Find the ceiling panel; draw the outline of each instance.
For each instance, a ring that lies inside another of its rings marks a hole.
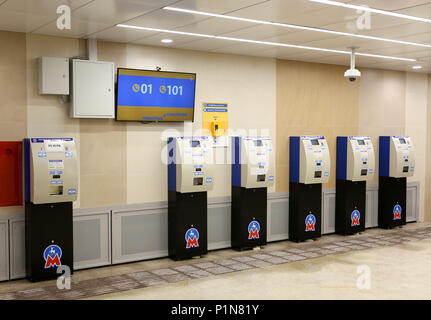
[[[107,24],[118,24],[160,8],[163,6],[176,2],[176,0],[153,0],[149,1],[129,0],[96,0],[78,9],[73,12],[73,17],[83,21],[90,21]]]
[[[359,5],[365,5],[370,7],[373,8],[392,11],[410,7],[420,5],[428,2],[430,1],[424,0],[370,0],[353,0],[349,2],[350,4]]]
[[[172,29],[195,23],[205,20],[210,19],[207,17],[201,16],[159,9],[160,10],[153,11],[147,14],[144,14],[136,18],[127,21],[127,24],[132,25],[145,27],[165,29]]]
[[[196,50],[211,51],[222,48],[231,46],[239,43],[232,41],[228,40],[216,39],[209,39],[195,38],[195,40],[175,47],[183,49]]]
[[[19,32],[29,32],[39,27],[39,26],[50,22],[54,18],[47,16],[39,15],[27,13],[23,13],[10,11],[4,11],[0,10],[0,30],[12,31]]]
[[[290,29],[282,27],[278,27],[267,25],[257,24],[255,26],[238,30],[232,32],[224,33],[223,36],[239,38],[258,40],[264,40],[289,33],[294,32],[298,32],[298,29]]]
[[[112,26],[111,25],[103,24],[96,23],[87,21],[82,21],[72,18],[71,25],[71,30],[63,29],[65,30],[60,30],[57,28],[56,21],[50,23],[34,30],[33,33],[51,35],[57,36],[72,37],[83,38],[87,35],[92,34],[98,31],[104,30]]]
[[[228,20],[217,18],[211,18],[200,22],[187,25],[183,27],[177,28],[175,30],[186,32],[207,34],[216,35],[232,32],[237,30],[251,27],[257,25],[252,23],[238,21]]]
[[[100,32],[93,33],[88,37],[91,38],[114,42],[132,42],[142,38],[151,36],[157,34],[157,32],[151,31],[130,29],[122,28],[114,26],[115,27],[110,27]]]
[[[220,14],[224,14],[232,11],[251,6],[261,3],[268,2],[268,0],[214,0],[182,0],[171,6],[174,7],[186,9],[199,11],[203,11]]]
[[[320,4],[307,1],[303,0],[271,0],[262,3],[232,12],[230,15],[239,17],[264,20],[269,21],[275,21],[280,22],[285,19],[293,17],[314,11],[318,11],[319,9],[323,9],[328,6]]]
[[[272,47],[268,46],[252,44],[248,43],[237,43],[233,42],[233,45],[227,46],[222,48],[211,50],[214,52],[233,54],[244,55],[256,55],[270,57],[276,57],[277,53],[276,49]],[[267,50],[270,49],[271,53]]]
[[[0,6],[0,11],[6,10],[7,11],[12,11],[25,13],[40,14],[47,16],[51,16],[55,18],[57,15],[56,11],[58,6],[63,5],[67,5],[73,10],[95,0],[7,0],[4,4]]]
[[[147,37],[142,38],[132,42],[135,44],[139,44],[151,46],[172,47],[181,45],[190,42],[190,36],[187,36],[175,34],[157,33],[157,34]],[[171,43],[166,44],[161,42],[162,39],[170,39],[174,41]]]
[[[419,6],[415,6],[410,8],[401,10],[397,10],[397,13],[401,13],[403,14],[415,16],[425,18],[431,18],[431,2],[428,2],[427,4]]]

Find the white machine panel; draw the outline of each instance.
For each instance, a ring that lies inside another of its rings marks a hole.
[[[354,137],[350,136],[347,141],[347,180],[354,181],[367,181],[372,179],[374,175],[375,171],[375,158],[373,145],[370,137],[365,136],[361,137]]]
[[[31,138],[30,143],[30,201],[35,204],[52,203],[73,201],[77,199],[78,189],[78,172],[76,146],[74,140],[70,138],[46,139]]]
[[[247,188],[270,187],[274,185],[274,170],[275,164],[274,153],[271,138],[269,137],[240,137],[241,145],[241,187]]]
[[[330,155],[328,145],[324,136],[302,136],[300,140],[300,176],[299,182],[306,184],[325,183],[329,181],[330,171]]]
[[[390,151],[390,164],[389,175],[396,178],[407,177],[413,176],[414,172],[415,164],[415,152],[411,137],[407,136],[391,136]]]
[[[181,137],[176,139],[176,191],[181,193],[210,191],[213,187],[213,155],[210,141],[209,141],[208,137]]]

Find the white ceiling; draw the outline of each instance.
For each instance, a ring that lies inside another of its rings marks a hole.
[[[412,65],[422,65],[423,69],[418,72],[431,73],[431,48],[422,47],[306,31],[253,23],[164,10],[164,6],[169,6],[252,19],[256,19],[321,28],[419,43],[431,44],[431,23],[419,22],[388,16],[373,14],[371,18],[371,30],[355,30],[356,10],[321,4],[305,0],[0,0],[0,30],[4,30],[80,38],[93,38],[102,40],[187,49],[305,61],[349,65],[349,55],[271,46],[260,44],[234,42],[227,40],[202,38],[149,31],[118,28],[116,24],[126,24],[154,28],[264,41],[285,43],[330,49],[344,50],[353,45],[358,46],[360,52],[417,59],[417,62],[407,62],[367,57],[357,57],[358,67],[371,67],[398,70],[411,70]],[[337,0],[354,4],[363,4],[375,8],[431,19],[431,1],[421,0]],[[68,4],[72,10],[72,30],[60,30],[56,28],[57,6]],[[170,44],[161,44],[162,38],[169,38],[174,41]]]

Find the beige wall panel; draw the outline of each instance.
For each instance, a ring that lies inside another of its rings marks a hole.
[[[81,207],[87,207],[126,204],[127,191],[126,180],[126,150],[127,140],[125,124],[106,119],[81,119],[80,129],[81,141]]]
[[[424,221],[431,221],[431,165],[430,167],[431,159],[431,75],[428,75],[428,94],[427,119],[427,142],[426,146],[427,151],[426,156],[426,182],[425,199],[426,203],[424,217]]]
[[[132,45],[127,45],[127,65],[121,66],[131,68],[154,69],[158,66],[167,71],[193,72],[197,74],[195,118],[193,125],[175,124],[149,124],[127,123],[127,177],[128,203],[156,201],[167,201],[167,166],[161,160],[165,155],[166,138],[170,136],[198,134],[202,126],[202,102],[225,102],[229,104],[229,128],[248,134],[260,134],[271,135],[275,143],[275,60],[270,59],[170,49]],[[229,196],[231,188],[231,166],[225,162],[230,158],[226,148],[216,150],[220,164],[215,165],[214,176],[214,189],[209,192],[209,197],[222,196]],[[269,191],[276,191],[272,187]]]
[[[346,68],[342,66],[308,63],[293,61],[277,60],[277,175],[277,192],[288,191],[289,181],[289,137],[296,135],[326,135],[331,155],[331,177],[329,182],[323,185],[324,188],[335,188],[336,171],[336,137],[340,135],[356,135],[358,131],[359,111],[359,82],[351,83],[342,76]]]
[[[25,34],[13,32],[0,31],[0,116],[0,141],[19,141],[26,137],[27,132],[26,123],[27,104],[26,93],[26,43]],[[20,213],[24,211],[23,207],[0,207],[0,214],[7,213]]]
[[[126,155],[127,145],[126,124],[122,122],[117,122],[112,119],[80,119],[81,153],[80,159],[81,165],[81,207],[87,207],[125,204],[127,197],[126,168],[127,164]],[[123,44],[116,44],[104,42],[98,42],[98,60],[103,61],[113,61],[116,67],[126,63],[126,46]]]
[[[378,168],[379,154],[379,136],[386,135],[403,135],[405,132],[405,118],[406,86],[406,73],[394,71],[369,69],[361,69],[362,74],[360,83],[359,114],[359,135],[371,136],[375,151],[376,168]],[[368,182],[369,186],[378,184],[378,169],[372,181]]]
[[[428,88],[427,75],[425,74],[407,72],[406,75],[406,103],[405,118],[406,126],[405,133],[412,137],[415,148],[415,154],[416,158],[415,163],[415,173],[413,177],[409,177],[407,181],[420,181],[419,221],[424,221],[425,205],[426,179],[426,163],[427,141],[427,119],[428,97]]]

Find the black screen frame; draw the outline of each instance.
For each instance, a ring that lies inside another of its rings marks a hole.
[[[196,103],[196,89],[197,75],[196,73],[182,72],[162,70],[158,70],[142,69],[131,68],[117,67],[116,81],[115,86],[115,120],[122,122],[130,122],[153,123],[180,123],[189,122],[194,123]],[[194,94],[193,105],[192,120],[174,120],[176,121],[170,120],[165,120],[161,121],[157,120],[144,120],[140,119],[120,120],[117,119],[118,111],[118,84],[119,70],[123,70],[142,71],[154,72],[167,73],[174,73],[181,74],[194,75],[195,79]]]

